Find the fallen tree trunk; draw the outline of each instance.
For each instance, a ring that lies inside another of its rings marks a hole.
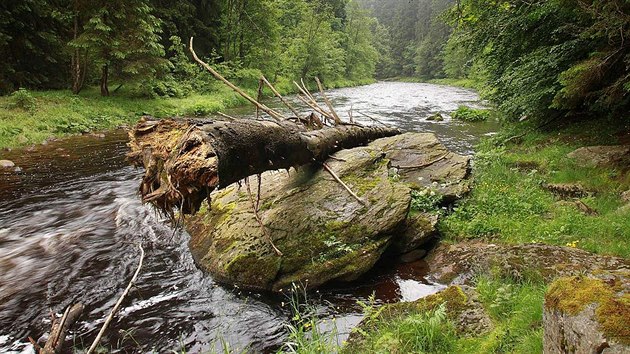
[[[304,126],[287,121],[281,122],[245,119],[226,121],[183,121],[142,119],[130,133],[131,152],[128,156],[133,163],[146,169],[140,189],[144,202],[149,202],[171,215],[175,207],[185,214],[194,214],[203,202],[215,188],[223,188],[244,178],[270,170],[286,169],[314,162],[323,162],[333,153],[341,149],[359,146],[379,138],[400,134],[399,130],[394,128],[341,124],[333,127],[316,130],[307,130]]]

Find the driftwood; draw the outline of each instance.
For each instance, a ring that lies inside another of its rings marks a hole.
[[[53,319],[52,329],[49,337],[45,344],[44,348],[40,348],[31,338],[31,341],[40,354],[57,354],[62,352],[63,347],[67,333],[70,328],[80,317],[84,309],[84,305],[79,303],[66,309],[63,315],[59,320]]]
[[[138,245],[140,252],[140,256],[139,263],[135,272],[132,278],[107,317],[97,336],[88,350],[87,354],[93,353],[96,349],[101,339],[110,323],[120,307],[124,299],[136,281],[142,266],[144,258],[144,251],[141,245]]]
[[[183,214],[194,214],[213,190],[222,188],[251,176],[270,170],[286,169],[314,162],[322,164],[336,151],[362,145],[379,138],[400,134],[398,129],[387,127],[363,126],[342,121],[325,94],[323,84],[316,78],[317,86],[328,110],[321,107],[302,79],[301,84],[295,83],[300,93],[299,99],[315,111],[308,116],[300,117],[297,110],[287,102],[265,77],[261,77],[259,95],[263,84],[269,87],[275,95],[296,117],[290,119],[254,99],[220,74],[195,54],[191,37],[189,49],[194,59],[217,79],[224,83],[255,106],[257,119],[261,110],[274,120],[255,119],[237,119],[230,117],[226,120],[166,120],[158,121],[148,118],[142,119],[130,133],[131,152],[128,156],[132,163],[145,168],[145,174],[141,184],[140,191],[144,202],[151,203],[172,217],[176,208]],[[355,195],[345,184],[340,183],[346,190]],[[327,170],[335,177],[334,172]]]
[[[130,132],[130,146],[132,151],[128,156],[135,165],[144,167],[146,171],[140,189],[144,202],[150,202],[168,214],[175,208],[186,214],[194,214],[213,189],[226,187],[247,177],[271,170],[285,169],[314,162],[324,162],[333,153],[344,148],[360,146],[378,138],[399,134],[399,129],[380,127],[362,127],[354,125],[343,125],[317,130],[307,130],[304,126],[286,121],[282,123],[247,119],[238,119],[230,121],[183,121],[165,120],[159,121],[144,119]]]

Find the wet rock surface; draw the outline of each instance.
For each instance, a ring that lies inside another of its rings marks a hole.
[[[477,274],[493,271],[515,278],[531,277],[542,278],[547,281],[560,277],[572,276],[584,274],[596,274],[621,270],[630,271],[630,261],[622,258],[598,255],[574,248],[539,244],[508,245],[494,244],[479,242],[465,242],[452,245],[441,244],[427,256],[427,262],[431,268],[430,277],[437,282],[445,284],[470,284]]]
[[[630,271],[603,272],[590,277],[578,276],[558,279],[550,286],[545,298],[543,317],[544,334],[543,343],[545,353],[630,353]]]
[[[446,198],[457,198],[468,191],[469,158],[449,152],[433,134],[409,133],[389,138],[380,139],[367,146],[341,151],[326,163],[367,205],[364,205],[354,198],[334,180],[332,176],[318,166],[306,166],[294,171],[270,172],[263,174],[258,214],[265,228],[259,226],[246,186],[233,185],[213,194],[210,207],[205,207],[196,215],[186,220],[186,226],[191,235],[190,249],[198,265],[211,273],[219,281],[251,289],[279,291],[294,282],[306,284],[311,289],[332,280],[353,280],[369,270],[391,244],[396,243],[401,252],[410,251],[434,233],[434,223],[429,216],[424,222],[408,221],[411,188],[421,189],[431,187]],[[398,241],[409,225],[415,225],[418,234],[405,236],[408,241]],[[258,187],[255,177],[250,179],[252,193],[256,194]],[[270,239],[283,254],[278,256],[271,246]],[[418,229],[419,225],[426,225],[428,229]]]

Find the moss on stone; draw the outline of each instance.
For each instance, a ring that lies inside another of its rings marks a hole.
[[[341,180],[352,188],[352,189],[358,196],[362,196],[376,187],[380,181],[380,178],[368,178],[364,175],[355,174],[352,174],[341,177]]]
[[[369,352],[370,345],[373,338],[380,338],[388,332],[385,329],[395,326],[411,316],[429,313],[437,309],[440,305],[445,304],[447,316],[450,320],[455,320],[462,312],[468,308],[468,297],[459,286],[451,286],[439,292],[420,299],[413,302],[403,302],[384,305],[373,312],[366,317],[352,334],[346,344],[342,349],[342,353],[360,353]]]
[[[577,276],[557,279],[550,287],[545,298],[545,307],[552,310],[556,310],[573,315],[577,315],[592,304],[597,304],[596,319],[605,335],[609,338],[614,338],[625,344],[630,344],[630,293],[616,294],[621,290],[617,281],[613,281],[613,284],[609,284],[599,279]]]

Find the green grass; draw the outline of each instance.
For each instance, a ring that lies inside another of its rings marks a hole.
[[[221,87],[211,94],[205,95],[195,94],[185,98],[161,98],[153,99],[133,97],[124,92],[108,97],[101,97],[96,90],[86,90],[79,95],[74,95],[68,91],[29,92],[34,102],[31,108],[16,107],[14,96],[0,97],[0,148],[21,146],[41,143],[49,138],[97,130],[111,129],[121,125],[134,123],[143,115],[151,115],[157,117],[180,116],[200,116],[235,106],[245,104],[244,100],[228,89]]]
[[[486,109],[476,109],[465,106],[460,106],[456,111],[452,113],[452,117],[455,119],[467,122],[476,122],[487,121],[491,116],[491,111]]]
[[[454,242],[469,239],[481,239],[511,243],[524,243],[539,242],[557,245],[572,245],[592,252],[630,257],[630,208],[622,208],[621,192],[630,189],[630,175],[626,172],[611,168],[582,167],[565,155],[577,148],[589,144],[598,143],[601,137],[588,137],[590,122],[580,126],[573,126],[569,129],[544,133],[538,132],[526,134],[519,144],[511,144],[506,147],[496,143],[506,136],[484,141],[480,146],[475,161],[473,190],[470,196],[456,206],[454,213],[441,221],[440,228],[446,239]],[[579,183],[591,193],[579,200],[598,212],[597,216],[588,215],[578,209],[573,199],[562,200],[543,187],[549,183]],[[610,135],[606,140],[608,144],[615,143]]]
[[[546,288],[544,284],[535,280],[515,281],[511,279],[500,278],[489,275],[482,275],[476,281],[476,290],[479,295],[479,299],[490,316],[494,326],[491,332],[482,336],[458,339],[454,353],[542,353],[542,317],[544,293]]]
[[[233,107],[243,105],[248,102],[227,87],[215,82],[211,93],[205,94],[195,93],[183,98],[138,98],[131,87],[128,91],[125,87],[109,97],[102,97],[95,88],[86,89],[77,96],[66,90],[37,92],[21,90],[10,96],[0,96],[0,148],[11,148],[42,143],[49,138],[94,131],[111,129],[123,125],[134,124],[142,115],[149,115],[160,118],[178,116],[192,117],[204,116]],[[375,82],[371,79],[356,80],[341,79],[325,83],[327,88],[333,88],[362,85]],[[289,94],[297,92],[294,84],[289,80],[281,78],[276,85],[281,94]],[[253,98],[256,94],[257,88],[244,88]],[[315,84],[311,83],[311,89],[316,90]],[[265,95],[272,95],[267,88]]]

